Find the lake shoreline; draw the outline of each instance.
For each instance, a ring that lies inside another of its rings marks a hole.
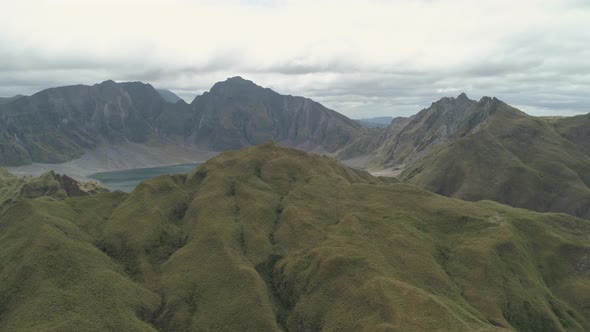
[[[78,180],[88,181],[90,175],[105,172],[129,170],[142,168],[163,167],[192,163],[202,163],[219,154],[218,152],[204,151],[195,147],[170,144],[149,145],[127,142],[119,145],[103,145],[94,150],[88,152],[81,157],[64,163],[55,164],[35,163],[28,165],[13,167],[4,167],[11,173],[18,176],[37,176],[49,171],[67,175]]]
[[[118,190],[126,192],[130,192],[141,182],[158,176],[165,175],[185,174],[191,172],[202,163],[184,163],[174,165],[154,167],[103,172],[92,174],[87,177],[92,181],[97,181],[102,185],[113,191]]]

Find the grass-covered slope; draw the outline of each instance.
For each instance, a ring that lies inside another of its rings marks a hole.
[[[47,197],[58,200],[62,200],[73,197],[85,196],[108,191],[108,189],[95,182],[80,182],[71,178],[66,175],[57,174],[53,171],[47,172],[37,177],[27,176],[18,178],[4,169],[0,167],[0,209],[4,206],[14,203],[18,198],[32,198]]]
[[[4,169],[0,167],[0,205],[7,199],[13,195],[15,191],[15,187],[18,182],[17,177],[13,175]]]
[[[452,197],[473,201],[488,199],[518,207],[539,211],[564,212],[590,219],[590,156],[584,152],[581,144],[577,144],[570,140],[545,119],[529,116],[496,99],[484,98],[475,106],[474,115],[486,112],[490,115],[474,127],[466,121],[449,141],[436,147],[429,154],[406,169],[402,175],[403,179],[437,193]]]
[[[582,331],[590,329],[590,222],[563,214],[541,214],[488,202],[472,203],[443,197],[412,186],[347,168],[332,159],[270,144],[222,154],[187,175],[163,176],[143,182],[131,194],[105,193],[57,201],[45,198],[21,199],[0,216],[0,330],[135,330],[182,331],[197,330],[304,331],[313,330],[418,331],[490,331],[501,330],[538,331]]]
[[[79,226],[81,216],[92,215],[96,224],[118,203],[120,194],[102,194],[92,198],[93,205],[86,199],[84,203],[74,199],[68,202],[52,201],[42,199],[21,201],[4,212],[0,219],[0,301],[0,331],[146,331],[154,329],[139,317],[141,312],[153,310],[159,306],[159,296],[136,284],[126,276],[119,265],[93,245],[93,241]],[[77,209],[84,208],[83,213]]]
[[[590,112],[589,114],[563,118],[559,118],[552,122],[557,131],[564,137],[572,142],[581,146],[588,155],[590,155]]]

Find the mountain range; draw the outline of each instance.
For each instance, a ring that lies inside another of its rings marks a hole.
[[[283,145],[335,156],[351,165],[373,171],[387,169],[405,181],[442,195],[473,201],[490,200],[537,211],[563,212],[590,219],[590,114],[573,117],[532,117],[495,98],[485,97],[478,101],[469,99],[465,93],[455,98],[445,97],[412,116],[394,118],[386,128],[369,128],[310,99],[280,94],[237,76],[218,83],[188,104],[169,91],[159,90],[141,82],[119,83],[108,81],[91,86],[78,85],[45,90],[31,96],[23,96],[0,105],[0,165],[15,166],[33,163],[60,163],[80,157],[100,147],[130,143],[146,146],[160,142],[170,145],[219,152],[261,144],[271,140]]]
[[[532,117],[493,97],[470,100],[466,94],[441,99],[411,117],[394,117],[385,128],[370,128],[307,98],[283,95],[236,76],[218,83],[189,104],[172,93],[140,82],[118,83],[108,81],[91,86],[78,85],[45,90],[33,95],[0,101],[0,165],[73,162],[90,153],[131,144],[149,149],[153,145],[222,152],[187,174],[159,176],[142,182],[130,193],[112,192],[95,182],[82,182],[52,171],[36,176],[17,177],[0,167],[0,331],[196,331],[319,331],[590,331],[590,114],[572,117]],[[397,177],[375,177],[365,170],[395,173]]]
[[[375,177],[366,172],[345,167],[337,159],[270,144],[220,154],[186,175],[164,175],[143,182],[131,193],[96,191],[81,195],[52,195],[51,185],[67,192],[52,173],[34,181],[37,195],[23,196],[22,189],[0,207],[0,330],[169,331],[216,330],[289,331],[336,330],[383,331],[586,331],[590,329],[590,222],[566,214],[540,213],[510,207],[490,201],[470,202],[444,197],[393,178]],[[18,179],[0,171],[2,188],[18,188]],[[69,184],[79,189],[83,184]]]
[[[353,137],[362,126],[356,122],[309,99],[282,95],[238,77],[234,77],[214,85],[209,92],[197,97],[190,105],[179,99],[174,103],[169,102],[171,96],[158,91],[148,84],[138,82],[122,83],[107,81],[91,86],[79,85],[48,89],[28,97],[23,97],[0,105],[0,166],[16,166],[34,163],[59,163],[77,158],[101,145],[117,144],[122,142],[143,143],[170,140],[180,145],[193,146],[212,151],[221,151],[259,144],[272,139],[285,145],[326,152],[333,152]]]

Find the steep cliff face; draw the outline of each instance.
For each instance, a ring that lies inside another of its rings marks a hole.
[[[15,166],[36,162],[45,163],[58,163],[76,158],[100,144],[115,144],[126,141],[136,143],[157,142],[172,140],[178,144],[201,147],[206,150],[221,151],[258,144],[271,140],[309,150],[333,152],[347,143],[356,135],[361,125],[309,99],[282,95],[238,77],[214,85],[210,92],[196,98],[190,106],[180,99],[175,103],[168,102],[151,85],[138,82],[120,83],[108,81],[92,86],[78,85],[45,90],[29,97],[23,97],[0,106],[0,165]]]
[[[23,97],[0,107],[0,161],[5,165],[18,165],[33,162],[54,163],[66,161],[77,157],[102,142],[114,143],[122,141],[145,142],[154,132],[154,121],[164,109],[164,101],[150,85],[141,83],[124,83],[118,84],[111,81],[107,81],[100,84],[89,86],[78,85],[45,90],[29,97]]]
[[[246,146],[254,145],[273,140],[289,146],[299,147],[308,150],[316,150],[332,152],[350,141],[361,127],[358,123],[307,98],[281,95],[269,89],[265,89],[239,77],[233,77],[212,87],[211,91],[197,97],[192,104],[195,112],[193,134],[195,143],[216,150],[237,149]]]
[[[405,164],[409,164],[427,155],[432,148],[451,139],[457,130],[468,122],[476,125],[480,122],[485,120],[485,114],[477,112],[477,102],[468,98],[464,93],[455,98],[444,98],[434,103],[428,108],[421,111],[411,118],[399,118],[394,120],[385,133],[381,143],[374,153],[370,165],[387,166]]]

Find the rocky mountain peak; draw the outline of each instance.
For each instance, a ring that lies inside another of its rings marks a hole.
[[[266,90],[253,82],[245,79],[239,76],[235,76],[222,81],[215,84],[213,86],[210,90],[210,93],[219,95],[228,96],[235,95],[248,94],[252,93],[256,91],[261,91]]]
[[[499,100],[498,99],[494,97],[484,96],[479,100],[480,105],[481,104],[486,104],[495,101]]]
[[[465,94],[464,92],[460,94],[457,98],[457,100],[462,100],[460,101],[469,100],[468,95],[467,97],[466,92]]]
[[[505,112],[514,113],[522,113],[522,112],[508,105],[495,97],[483,96],[477,104],[477,108],[480,113],[485,113],[488,117],[497,112],[501,110]]]

